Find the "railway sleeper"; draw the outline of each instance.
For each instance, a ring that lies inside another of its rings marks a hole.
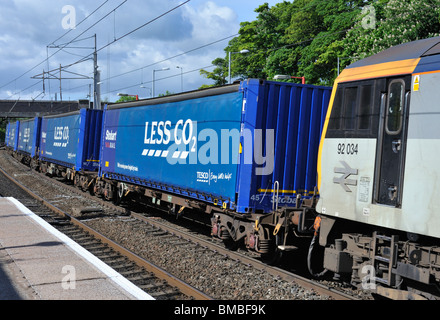
[[[141,279],[145,279],[147,280],[151,278],[152,279],[157,279],[153,274],[147,271],[142,267],[137,266],[139,267],[129,270],[121,270],[119,273],[123,276],[135,280],[139,278]]]
[[[155,280],[157,278],[153,275],[145,275],[145,271],[141,271],[137,272],[134,272],[130,273],[126,272],[125,274],[121,272],[121,274],[129,280],[137,285],[142,285],[150,282]]]
[[[161,287],[153,285],[149,284],[151,285],[141,285],[140,288],[145,291],[149,292],[149,294],[157,300],[168,298],[172,296],[179,295],[181,294],[180,291],[171,289],[167,291],[160,290]],[[152,290],[159,290],[157,291],[150,291]]]

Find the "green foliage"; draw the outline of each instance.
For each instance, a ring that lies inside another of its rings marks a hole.
[[[132,96],[122,96],[114,103],[120,103],[127,102],[136,101],[136,97]]]
[[[362,21],[363,17],[359,16],[354,26],[349,30],[345,39],[345,54],[352,56],[354,60],[360,59],[365,57],[382,51],[392,46],[420,39],[437,36],[440,30],[439,15],[439,9],[440,1],[436,0],[391,0],[387,1],[380,1],[373,3],[376,15],[376,25],[374,29],[367,29],[362,27]]]
[[[157,96],[162,97],[176,94],[173,92],[168,91],[170,90],[165,90],[167,91],[163,94],[160,94]]]
[[[249,50],[248,54],[233,54],[231,64],[232,78],[253,78],[272,79],[277,73],[300,77],[305,76],[307,84],[332,85],[337,75],[339,57],[340,69],[359,59],[376,53],[398,44],[439,35],[440,27],[440,0],[356,0],[352,1],[340,0],[296,0],[281,2],[271,7],[266,3],[260,6],[255,11],[258,15],[255,21],[240,23],[239,35],[231,40],[225,50],[226,57],[214,60],[216,68],[213,72],[202,71],[201,74],[214,81],[213,86],[226,84],[228,75],[228,53]]]
[[[211,62],[215,67],[215,69],[211,72],[209,72],[205,70],[204,69],[200,70],[200,74],[204,76],[208,79],[210,79],[214,81],[214,85],[204,85],[199,89],[201,89],[214,86],[221,86],[226,84],[227,82],[226,78],[228,67],[225,59],[221,58],[218,58]]]

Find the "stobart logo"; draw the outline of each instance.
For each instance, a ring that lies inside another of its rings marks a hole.
[[[105,137],[105,145],[108,149],[109,148],[115,149],[116,147],[117,131],[113,132],[112,130],[106,130]]]
[[[110,130],[106,130],[106,135],[105,139],[108,141],[116,141],[117,133],[118,132],[114,132]]]

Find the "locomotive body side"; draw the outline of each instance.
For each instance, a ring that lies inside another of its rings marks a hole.
[[[323,214],[378,226],[431,236],[440,237],[440,220],[433,218],[432,214],[440,208],[440,198],[433,196],[440,191],[436,185],[435,178],[438,174],[434,164],[438,154],[439,135],[436,124],[440,119],[440,112],[436,106],[440,93],[435,89],[439,71],[433,63],[422,57],[394,62],[388,62],[368,66],[368,74],[361,70],[364,66],[345,69],[335,86],[335,94],[320,154],[320,190],[321,196],[316,210]]]
[[[323,264],[325,269],[348,279],[352,284],[388,297],[399,299],[414,299],[419,298],[440,299],[436,288],[440,282],[440,240],[440,220],[437,216],[440,208],[438,177],[439,173],[437,162],[440,145],[439,123],[440,119],[438,84],[440,80],[440,36],[400,45],[355,63],[344,70],[336,80],[320,146],[318,165],[320,198],[316,207],[319,218],[319,244],[325,247]]]

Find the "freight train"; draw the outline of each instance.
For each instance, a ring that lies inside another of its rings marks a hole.
[[[128,103],[109,105],[102,111],[85,109],[78,112],[8,124],[6,143],[19,159],[46,173],[66,178],[82,189],[117,203],[125,200],[144,201],[163,208],[177,216],[191,212],[200,212],[210,215],[212,235],[232,246],[241,244],[267,258],[305,249],[308,269],[316,277],[331,276],[379,295],[397,299],[438,299],[440,295],[440,219],[436,216],[440,205],[437,177],[440,173],[436,164],[440,138],[438,127],[440,91],[435,89],[440,79],[440,36],[399,45],[350,65],[337,78],[333,88],[250,79],[237,84]],[[319,270],[316,261],[323,261]]]

